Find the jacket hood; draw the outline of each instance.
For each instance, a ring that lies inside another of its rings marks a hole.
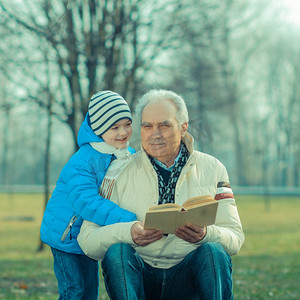
[[[80,147],[91,142],[104,142],[104,140],[95,134],[93,130],[91,129],[90,124],[89,117],[88,113],[87,113],[83,122],[79,130],[78,135],[77,141],[79,146]]]
[[[182,141],[186,146],[189,152],[192,153],[194,150],[194,139],[192,135],[188,132],[186,132],[186,134],[182,139]]]

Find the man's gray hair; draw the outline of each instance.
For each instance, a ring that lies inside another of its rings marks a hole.
[[[172,91],[160,89],[153,89],[148,92],[141,97],[137,105],[136,104],[135,113],[137,118],[140,124],[141,124],[142,118],[142,114],[145,107],[150,103],[155,102],[170,101],[175,106],[176,110],[176,118],[180,126],[186,122],[188,123],[189,119],[187,108],[185,102],[181,96]]]

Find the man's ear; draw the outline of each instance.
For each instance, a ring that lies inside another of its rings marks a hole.
[[[182,133],[181,131],[181,137],[184,137],[186,135],[188,128],[188,123],[186,122],[181,125],[181,129]]]

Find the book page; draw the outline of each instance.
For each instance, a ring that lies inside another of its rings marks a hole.
[[[184,224],[191,223],[202,227],[214,224],[218,205],[217,201],[213,201],[206,205],[196,206],[192,208],[189,208],[186,213],[180,215],[180,223]]]
[[[196,206],[200,206],[201,204],[205,205],[207,203],[214,202],[217,200],[214,200],[211,196],[207,195],[205,196],[199,196],[191,198],[185,201],[182,206],[186,208],[188,208]]]
[[[161,230],[165,233],[174,233],[176,228],[179,227],[177,224],[178,215],[179,213],[177,209],[172,211],[165,210],[159,211],[155,211],[147,212],[144,224],[144,228],[147,229],[154,229]]]
[[[178,210],[182,207],[180,205],[173,203],[165,203],[167,204],[163,204],[150,207],[148,211],[155,211],[159,210],[172,209],[172,210],[174,209]]]

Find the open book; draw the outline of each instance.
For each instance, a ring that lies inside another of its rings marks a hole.
[[[218,201],[217,201],[208,195],[206,196],[200,196],[188,199],[184,202],[182,206],[172,203],[163,204],[150,207],[146,215],[144,225],[144,229],[156,229],[161,230],[165,233],[174,233],[177,228],[188,223],[191,223],[202,227],[214,224],[218,205]]]

